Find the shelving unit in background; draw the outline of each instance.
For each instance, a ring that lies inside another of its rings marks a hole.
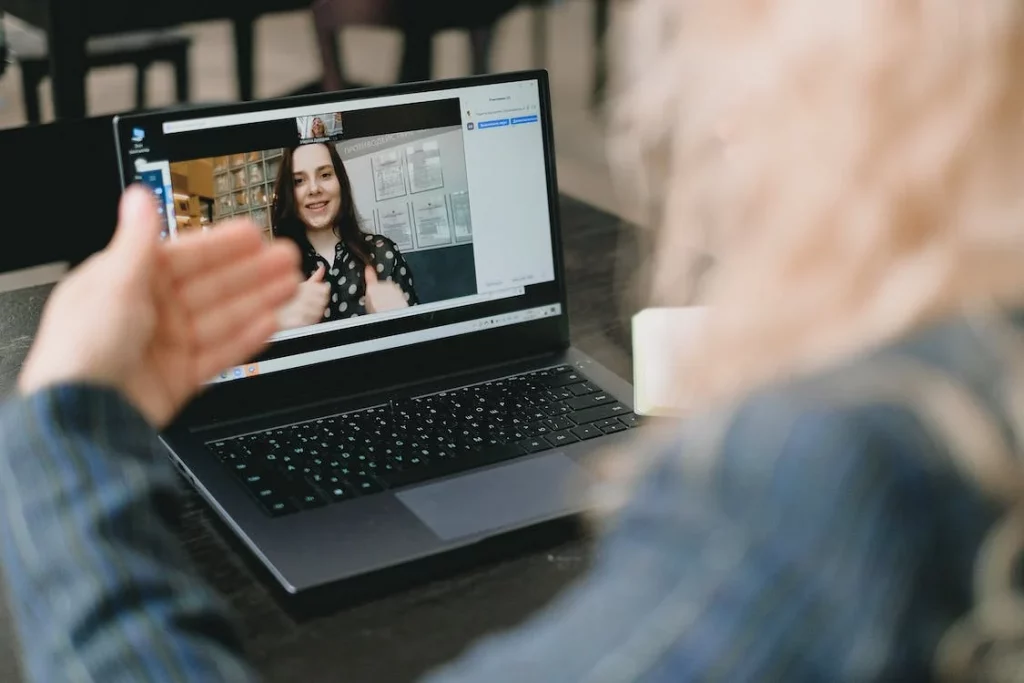
[[[265,236],[270,239],[270,213],[273,200],[273,191],[282,157],[282,149],[276,149],[217,157],[213,159],[214,204],[213,211],[215,223],[228,218],[246,216],[263,228]]]
[[[213,181],[212,164],[210,159],[199,159],[190,161],[171,163],[170,172],[173,195],[173,214],[176,225],[176,233],[181,234],[194,230],[206,230],[213,220]]]

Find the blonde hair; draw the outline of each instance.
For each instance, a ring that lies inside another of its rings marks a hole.
[[[716,260],[698,295],[711,312],[701,338],[680,362],[680,402],[694,408],[738,398],[763,384],[813,370],[938,318],[1024,303],[1024,2],[1012,0],[637,0],[630,20],[622,92],[612,120],[614,159],[654,225],[650,293],[654,305],[688,305],[695,297],[692,271],[706,252]],[[986,335],[1006,347],[1007,387],[1017,440],[1012,440],[974,404],[972,394],[910,364],[871,373],[834,390],[854,400],[865,392],[908,395],[947,443],[958,466],[988,495],[1012,510],[990,532],[975,560],[974,607],[946,633],[932,663],[942,680],[1016,680],[1023,661],[1024,605],[1017,596],[1014,568],[1024,546],[1024,481],[1016,451],[1024,428],[1024,341],[1004,328]],[[606,472],[618,485],[601,490],[605,513],[620,505],[643,460],[611,457]]]
[[[629,21],[622,79],[627,84],[612,113],[612,156],[655,227],[650,300],[659,306],[689,303],[694,295],[690,267],[706,252],[716,260],[701,293],[713,312],[703,339],[684,361],[686,401],[729,399],[782,375],[801,372],[902,333],[930,319],[979,306],[1020,302],[1024,295],[1024,4],[1017,0],[637,0]]]

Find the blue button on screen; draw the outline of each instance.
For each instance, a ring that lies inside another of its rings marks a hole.
[[[499,119],[479,122],[477,125],[478,129],[482,129],[498,127],[502,127],[510,125],[510,120],[506,118],[504,119]]]
[[[538,120],[538,115],[530,115],[528,116],[516,117],[511,120],[511,124],[515,125],[532,123],[536,123]]]

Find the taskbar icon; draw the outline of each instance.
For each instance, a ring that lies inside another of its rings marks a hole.
[[[218,377],[218,381],[226,381],[256,376],[260,374],[258,363],[252,363],[223,370]]]

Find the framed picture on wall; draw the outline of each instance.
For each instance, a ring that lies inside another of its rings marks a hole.
[[[447,196],[453,231],[456,243],[472,242],[472,225],[470,211],[469,195],[467,191],[454,192]]]
[[[417,193],[444,188],[444,181],[440,145],[437,139],[419,141],[407,147],[405,156],[408,169],[410,193]]]
[[[407,194],[401,152],[396,150],[389,150],[375,155],[372,159],[372,166],[375,197],[378,202],[403,196]]]
[[[415,201],[413,207],[416,246],[421,249],[448,245],[452,243],[451,224],[449,218],[446,201],[443,195],[425,198]]]
[[[379,232],[390,239],[401,249],[409,251],[414,248],[409,207],[406,202],[386,209],[379,209],[377,212],[379,220]]]

